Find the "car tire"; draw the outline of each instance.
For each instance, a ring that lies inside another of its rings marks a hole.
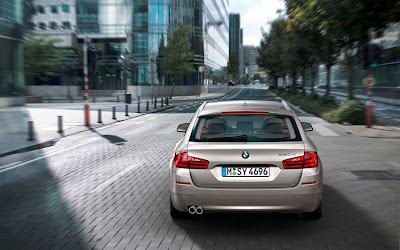
[[[184,219],[188,217],[188,213],[184,212],[182,212],[176,209],[173,204],[171,198],[170,201],[170,214],[173,219]]]
[[[321,201],[318,207],[315,211],[311,212],[302,213],[302,218],[306,219],[315,220],[320,219],[322,216],[322,203]]]

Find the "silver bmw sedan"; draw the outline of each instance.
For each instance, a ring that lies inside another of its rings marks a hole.
[[[323,183],[323,169],[315,144],[306,136],[306,131],[312,131],[311,124],[301,122],[293,110],[283,101],[223,101],[219,102],[206,102],[199,107],[190,123],[178,125],[177,132],[185,132],[184,137],[177,143],[174,153],[169,165],[171,202],[170,207],[171,216],[176,219],[186,217],[190,214],[197,215],[204,213],[230,211],[289,212],[301,213],[304,218],[319,219],[322,214],[321,203]]]

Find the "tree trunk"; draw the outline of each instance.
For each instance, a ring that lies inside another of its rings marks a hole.
[[[311,69],[310,76],[311,80],[310,78],[310,83],[311,93],[315,92],[314,91],[314,79],[315,75],[313,69]]]
[[[348,93],[348,99],[354,99],[353,90],[353,85],[354,67],[354,58],[348,53],[346,53],[347,70],[348,88],[347,87]]]
[[[331,66],[330,64],[326,64],[326,69],[327,73],[326,78],[326,91],[325,95],[328,96],[330,93],[330,87],[331,71]]]
[[[174,80],[170,94],[170,99],[172,99],[174,92],[175,84],[176,84]]]
[[[295,70],[293,70],[292,77],[292,88],[295,89],[296,89],[297,85],[296,87],[297,78],[296,80],[297,76],[297,71]]]

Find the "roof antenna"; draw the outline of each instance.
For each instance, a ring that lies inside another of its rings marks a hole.
[[[249,105],[247,104],[245,100],[241,106],[245,107]]]

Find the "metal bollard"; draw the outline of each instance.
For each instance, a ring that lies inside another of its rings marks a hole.
[[[140,96],[138,96],[138,103],[140,103]]]
[[[154,109],[157,109],[157,99],[155,99],[154,102]]]
[[[28,141],[33,141],[34,139],[33,125],[33,121],[28,121]]]
[[[63,134],[61,133],[65,132],[63,130],[63,118],[62,116],[58,116],[58,129],[57,133]]]
[[[146,101],[146,111],[149,111],[149,101]]]
[[[112,119],[116,120],[116,107],[112,107]]]
[[[125,105],[125,116],[129,116],[129,106],[127,105]]]
[[[166,105],[169,106],[169,98],[167,97],[165,97]]]
[[[161,99],[161,107],[164,107],[164,103],[163,105],[164,102],[164,99],[162,97]]]
[[[101,123],[102,123],[102,112],[101,114],[102,110],[100,109],[98,109],[98,121],[96,122]]]
[[[140,100],[137,104],[137,113],[140,113],[141,112],[140,107]]]

